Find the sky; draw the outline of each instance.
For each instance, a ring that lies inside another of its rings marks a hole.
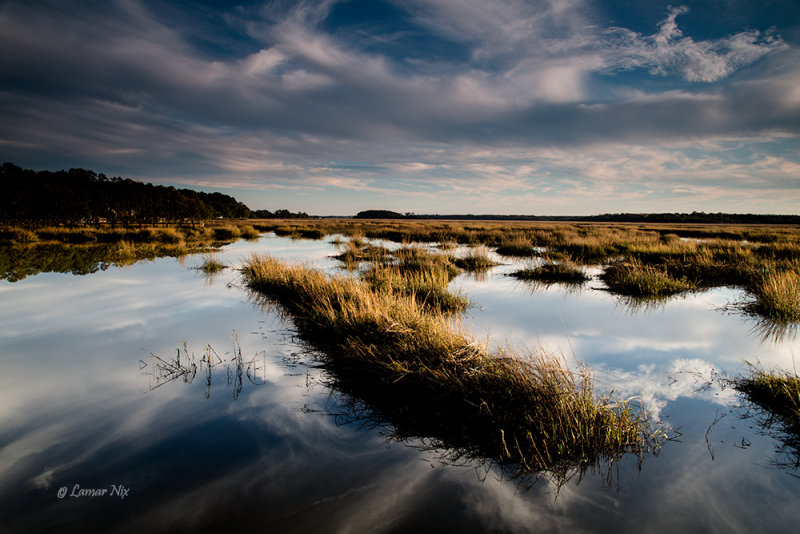
[[[433,214],[585,215],[626,212],[671,212],[800,213],[800,3],[795,0],[616,1],[562,0],[335,0],[304,1],[0,0],[0,160],[39,171],[78,168],[155,183],[231,194],[253,209],[286,209],[318,215],[352,215],[367,208]]]

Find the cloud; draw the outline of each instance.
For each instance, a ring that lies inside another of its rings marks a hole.
[[[725,38],[703,41],[697,41],[683,34],[676,20],[678,16],[689,12],[688,6],[671,7],[667,16],[659,25],[659,30],[655,35],[645,36],[623,28],[612,28],[605,33],[613,46],[607,48],[618,60],[609,60],[609,70],[647,67],[650,73],[664,76],[674,73],[691,82],[714,82],[727,77],[741,67],[751,64],[769,53],[787,49],[788,45],[771,31],[763,33],[756,30],[744,31]]]
[[[120,0],[99,5],[9,1],[0,6],[0,48],[16,51],[0,58],[0,157],[40,168],[82,166],[133,177],[182,183],[293,191],[344,190],[377,195],[395,191],[426,198],[437,191],[470,196],[478,189],[508,208],[529,192],[601,194],[628,199],[671,190],[708,194],[713,165],[742,187],[768,175],[758,191],[795,193],[789,176],[798,160],[784,153],[770,155],[759,139],[771,139],[775,147],[793,143],[800,128],[799,54],[776,33],[749,29],[720,38],[700,39],[686,34],[679,24],[687,9],[671,8],[651,34],[603,25],[593,6],[578,0],[522,2],[396,0],[397,12],[389,27],[328,25],[338,2],[273,2],[216,13],[218,25],[198,24],[196,12],[172,12],[143,0]],[[759,145],[759,155],[730,162],[730,150],[703,149],[705,163],[687,154],[709,139],[743,139],[741,147]],[[563,207],[569,198],[551,199]]]

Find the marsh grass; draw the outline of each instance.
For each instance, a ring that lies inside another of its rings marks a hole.
[[[260,237],[260,233],[254,226],[250,225],[240,225],[238,229],[239,229],[239,235],[244,239],[250,241],[258,239]]]
[[[777,226],[627,223],[622,224],[500,221],[372,221],[337,219],[308,220],[232,221],[212,221],[164,226],[133,225],[129,227],[66,225],[44,227],[8,226],[0,228],[0,262],[16,273],[7,279],[42,270],[34,265],[13,266],[14,259],[40,257],[55,244],[79,247],[64,255],[88,252],[104,261],[115,261],[101,256],[102,245],[133,243],[140,258],[151,258],[153,254],[176,255],[211,249],[241,237],[252,239],[260,232],[272,231],[283,237],[320,239],[327,235],[350,236],[356,249],[365,249],[364,237],[390,240],[399,243],[455,243],[493,247],[501,255],[522,257],[545,256],[547,261],[583,265],[604,265],[603,277],[610,292],[634,299],[666,299],[673,295],[720,286],[739,287],[749,292],[755,303],[742,309],[772,320],[798,324],[796,275],[778,273],[800,272],[800,230],[795,226]],[[352,250],[351,258],[341,257],[347,268],[357,269],[363,261],[385,263],[390,257],[379,250]],[[32,253],[21,251],[22,247],[49,245]],[[466,261],[459,266],[463,269],[472,269]],[[450,260],[451,267],[457,270],[456,260]],[[766,270],[777,273],[765,278]],[[39,263],[65,263],[60,261]]]
[[[789,460],[779,462],[779,467],[795,469],[800,468],[800,379],[796,372],[773,371],[768,373],[749,364],[749,376],[741,376],[731,380],[734,387],[745,395],[746,399],[761,410],[761,414],[757,417],[758,422],[767,434],[771,434],[782,442],[783,446],[777,451]]]
[[[735,388],[745,394],[748,399],[785,418],[800,429],[800,377],[795,373],[783,372],[783,371],[767,372],[750,365],[750,375],[746,377],[740,377],[734,380]]]
[[[614,263],[606,267],[601,277],[611,291],[620,295],[645,299],[652,298],[656,299],[699,289],[698,285],[684,277],[680,278],[673,278],[666,269],[657,266],[643,264],[634,260]]]
[[[324,238],[326,234],[324,230],[317,228],[300,228],[297,233],[299,237],[305,239],[320,240]]]
[[[452,260],[455,266],[465,271],[472,273],[483,273],[500,264],[490,259],[488,247],[482,246],[478,246],[470,249],[466,255]]]
[[[391,293],[408,297],[422,307],[444,313],[462,312],[468,308],[470,304],[469,300],[461,294],[449,290],[448,285],[452,278],[451,271],[444,265],[433,265],[429,268],[417,268],[403,272],[401,265],[388,265],[374,264],[362,274],[362,278],[374,291]]]
[[[576,264],[568,260],[555,261],[551,259],[545,259],[540,265],[514,271],[509,275],[521,280],[532,281],[544,284],[553,284],[557,283],[575,285],[582,285],[590,279],[583,270],[583,269]]]
[[[130,265],[138,261],[167,256],[180,258],[192,253],[208,252],[242,237],[258,236],[252,226],[229,223],[205,224],[148,226],[143,225],[121,226],[53,226],[24,228],[12,227],[0,229],[0,279],[15,281],[43,272],[67,272],[75,274],[88,274],[114,266]]]
[[[203,261],[196,269],[208,275],[216,274],[227,268],[227,266],[216,259],[213,253],[204,253],[202,257]]]
[[[376,291],[386,291],[414,298],[420,305],[446,313],[450,313],[463,311],[469,307],[469,300],[462,296],[449,290],[448,285],[460,271],[455,265],[452,256],[430,253],[420,247],[403,247],[395,251],[379,246],[352,241],[340,245],[340,253],[334,257],[343,263],[347,270],[357,270],[365,263],[369,265],[361,272],[361,279]]]
[[[0,243],[20,243],[24,244],[37,242],[39,239],[38,235],[34,232],[24,228],[12,227],[4,229],[0,229]]]
[[[320,240],[330,233],[335,233],[333,232],[329,232],[322,228],[314,226],[311,226],[305,223],[292,223],[290,222],[273,228],[272,230],[278,237],[290,237],[294,239],[305,239]]]
[[[590,373],[583,366],[573,373],[562,360],[550,354],[518,355],[505,350],[493,354],[454,326],[448,315],[420,304],[415,294],[409,295],[348,277],[332,276],[298,265],[287,265],[267,256],[252,256],[245,264],[241,272],[255,299],[281,303],[283,311],[291,317],[302,337],[324,351],[323,362],[338,384],[366,401],[405,434],[429,437],[468,456],[490,458],[516,466],[523,472],[548,472],[559,478],[571,471],[593,465],[601,459],[613,460],[628,452],[643,454],[653,443],[654,435],[643,414],[627,402],[612,403],[608,397],[597,398],[592,390]],[[421,264],[419,252],[406,252],[417,260]],[[394,266],[404,276],[413,273]]]
[[[524,236],[519,235],[504,240],[496,247],[496,253],[503,256],[512,257],[531,257],[535,255],[535,250],[531,241]]]
[[[781,323],[800,322],[800,272],[792,270],[783,271],[767,268],[756,277],[750,289],[755,299],[751,306],[752,311]]]
[[[225,226],[219,226],[212,229],[213,233],[213,238],[218,241],[229,241],[240,236],[240,230],[238,226],[232,225],[227,225]]]
[[[390,250],[386,248],[365,243],[359,240],[350,240],[339,245],[339,253],[333,257],[344,263],[346,268],[353,269],[357,269],[360,263],[367,262],[378,264],[388,264],[392,259],[392,254]]]

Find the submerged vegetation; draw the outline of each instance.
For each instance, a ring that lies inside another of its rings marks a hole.
[[[582,470],[604,459],[613,460],[627,453],[642,454],[656,443],[655,435],[643,413],[626,402],[612,402],[608,397],[597,398],[592,389],[590,372],[582,366],[574,373],[560,358],[546,353],[519,355],[506,350],[491,354],[487,347],[453,326],[453,316],[438,306],[426,306],[422,292],[397,290],[397,277],[408,280],[411,287],[420,272],[431,272],[430,265],[441,265],[439,272],[446,272],[449,258],[412,247],[398,253],[398,263],[369,270],[362,280],[348,276],[332,276],[298,265],[287,265],[267,256],[252,256],[241,271],[255,298],[280,303],[284,311],[291,316],[302,337],[324,351],[323,361],[339,389],[366,401],[379,419],[392,423],[400,435],[425,437],[464,456],[495,459],[506,465],[516,465],[521,473],[547,472],[562,480],[576,469]],[[393,276],[391,283],[375,283],[384,276]]]
[[[243,389],[245,377],[252,385],[265,385],[264,365],[257,361],[258,354],[248,360],[244,360],[237,333],[233,332],[233,352],[220,355],[208,344],[199,358],[189,348],[185,341],[182,348],[176,349],[175,357],[163,358],[150,352],[147,361],[140,359],[140,372],[149,378],[148,390],[152,391],[172,382],[180,381],[190,385],[199,375],[204,381],[204,397],[210,398],[213,385],[221,383],[220,375],[224,375],[224,383],[226,387],[231,388],[233,400],[237,400]]]

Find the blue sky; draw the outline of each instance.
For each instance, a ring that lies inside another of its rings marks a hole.
[[[681,211],[800,214],[800,4],[795,0],[756,1],[714,0],[699,2],[540,0],[393,0],[230,2],[123,0],[89,1],[0,1],[0,160],[39,170],[81,167],[145,181],[230,193],[254,208],[300,210],[319,215],[348,215],[370,208],[420,213],[572,214]]]

